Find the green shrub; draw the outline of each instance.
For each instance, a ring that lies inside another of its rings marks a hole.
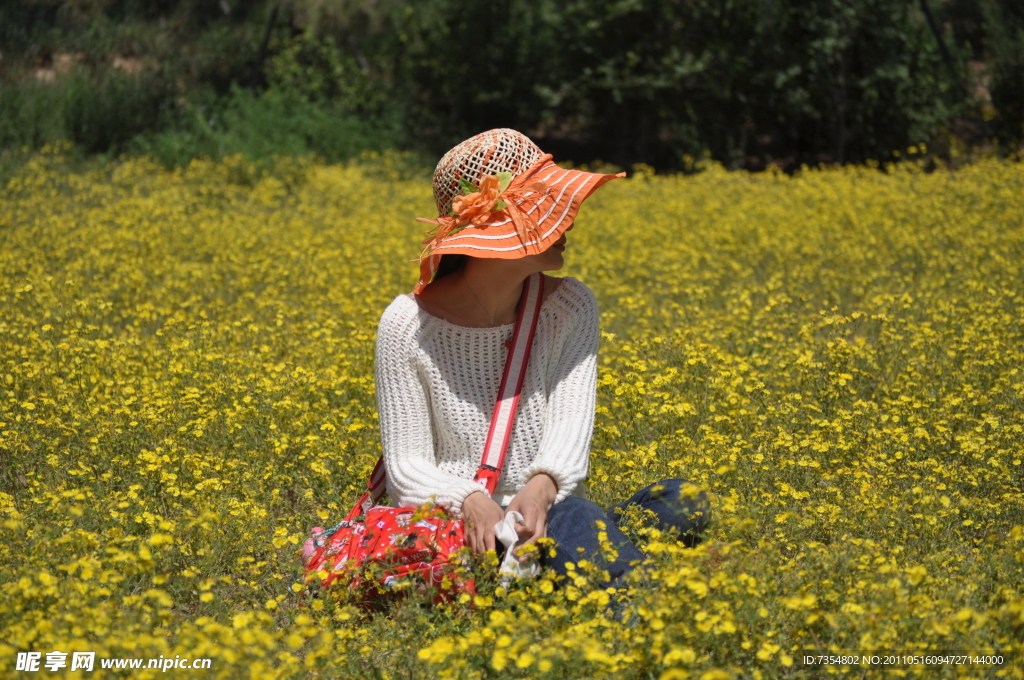
[[[153,128],[158,123],[160,105],[164,95],[162,84],[153,78],[132,76],[113,71],[97,74],[77,71],[51,82],[29,81],[0,84],[0,148],[37,147],[62,139],[71,141],[87,153],[119,152],[134,135]]]
[[[588,162],[598,158],[625,167],[640,162],[678,170],[704,151],[731,167],[755,168],[880,159],[923,141],[942,157],[954,137],[971,146],[998,137],[1005,146],[1024,142],[1024,7],[1019,0],[662,0],[596,1],[512,0],[502,3],[462,0],[228,2],[166,0],[156,3],[67,0],[7,0],[0,5],[0,149],[35,148],[55,139],[70,139],[85,153],[143,150],[178,165],[201,153],[213,157],[239,152],[251,157],[313,151],[333,160],[394,144],[435,156],[467,136],[495,126],[525,130],[559,159]],[[33,79],[36,69],[73,60],[75,72],[49,84]],[[118,59],[135,59],[143,70],[137,79],[111,69]]]
[[[991,96],[998,118],[998,132],[1003,141],[1012,143],[1024,140],[1024,5],[1014,0],[991,0],[983,4],[990,29],[987,37],[992,56],[989,67],[991,71]]]
[[[200,154],[216,159],[239,153],[251,159],[265,159],[273,156],[315,153],[330,161],[345,160],[368,150],[380,150],[400,146],[403,141],[398,132],[398,126],[384,117],[368,119],[349,112],[337,101],[314,101],[293,90],[271,89],[259,95],[235,85],[226,97],[218,98],[209,94],[194,97],[167,117],[171,120],[159,129],[138,136],[131,145],[132,149],[151,155],[166,165],[183,165]]]

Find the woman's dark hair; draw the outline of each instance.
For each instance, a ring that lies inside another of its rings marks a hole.
[[[465,264],[469,255],[461,254],[447,254],[442,256],[433,279],[435,281],[460,270]]]

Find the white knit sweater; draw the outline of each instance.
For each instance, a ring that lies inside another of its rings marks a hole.
[[[464,498],[483,487],[474,482],[502,375],[513,324],[489,328],[470,328],[456,325],[425,312],[410,295],[400,295],[388,306],[380,320],[376,349],[376,379],[378,407],[388,491],[394,505],[415,507],[431,500],[460,515]],[[505,506],[534,474],[548,473],[558,484],[557,503],[572,494],[583,495],[595,409],[599,309],[591,291],[575,278],[564,278],[558,289],[543,302],[507,456],[494,498]]]

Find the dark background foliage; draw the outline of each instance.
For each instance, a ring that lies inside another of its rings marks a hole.
[[[1024,139],[1024,3],[1016,0],[511,0],[500,3],[470,0],[5,0],[0,6],[0,146],[9,152],[69,138],[85,153],[147,152],[169,163],[184,163],[194,156],[242,152],[254,157],[312,151],[336,161],[369,149],[404,148],[433,158],[457,141],[493,126],[522,129],[562,160],[680,168],[705,151],[730,166],[751,168],[892,158],[892,153],[923,142],[946,159],[980,144],[1013,149]]]

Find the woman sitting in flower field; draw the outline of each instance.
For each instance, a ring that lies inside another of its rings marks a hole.
[[[524,281],[534,273],[561,269],[568,234],[583,200],[604,183],[619,176],[561,169],[528,138],[514,130],[500,129],[482,133],[458,145],[442,158],[434,173],[434,195],[440,217],[429,221],[437,226],[421,257],[421,277],[412,294],[396,297],[381,317],[376,352],[376,381],[387,489],[396,506],[417,506],[431,501],[464,518],[467,544],[477,553],[496,548],[495,527],[512,510],[523,515],[515,527],[522,545],[546,536],[554,539],[555,551],[542,557],[542,562],[564,575],[567,563],[588,557],[616,580],[644,556],[616,526],[625,508],[635,504],[656,514],[662,529],[692,542],[708,523],[709,507],[705,494],[680,494],[684,480],[664,480],[641,490],[607,512],[586,498],[589,446],[594,423],[599,319],[595,295],[578,279],[545,277],[540,314],[514,426],[495,494],[489,495],[474,479],[487,435]],[[618,553],[614,561],[601,558],[601,526]]]

